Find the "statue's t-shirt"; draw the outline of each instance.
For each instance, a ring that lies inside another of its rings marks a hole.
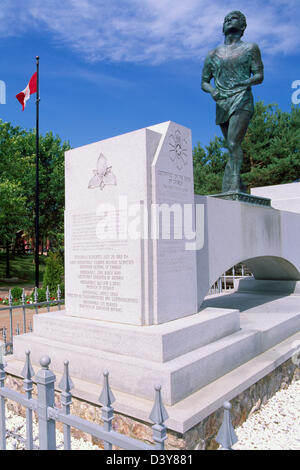
[[[239,86],[238,84],[248,79],[254,74],[263,69],[263,65],[259,48],[255,43],[247,43],[240,41],[231,45],[222,45],[210,52],[206,58],[202,74],[202,80],[208,82],[214,77],[215,85],[221,96],[216,103],[216,124],[224,123],[228,121],[232,114],[238,110],[245,110],[253,114],[254,110],[254,105],[252,92],[250,86]]]

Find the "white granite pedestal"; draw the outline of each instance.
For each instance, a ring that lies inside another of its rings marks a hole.
[[[71,376],[83,383],[86,390],[101,385],[103,371],[108,370],[113,391],[140,405],[131,406],[133,416],[144,420],[141,404],[153,399],[153,389],[158,382],[162,385],[162,394],[173,426],[183,429],[202,416],[203,397],[200,411],[190,409],[193,397],[205,390],[212,390],[215,384],[261,357],[285,342],[300,330],[300,300],[299,291],[300,269],[300,215],[236,201],[230,201],[209,197],[194,196],[191,139],[190,131],[175,123],[169,122],[69,151],[66,155],[66,213],[65,218],[66,242],[66,311],[34,316],[33,333],[14,337],[14,356],[9,359],[9,367],[24,360],[26,350],[31,350],[32,363],[36,364],[44,354],[51,356],[53,371],[62,372],[65,359],[69,359]],[[251,280],[241,283],[236,293],[205,299],[209,287],[228,269],[243,261],[254,274],[258,281]],[[173,222],[170,237],[162,237],[168,228],[166,223],[151,217],[153,204],[163,207]],[[225,395],[219,388],[216,403],[221,404],[221,398],[228,399],[247,382],[236,378],[231,390],[227,380]],[[280,357],[280,351],[272,367],[286,359],[293,347],[288,347]],[[189,230],[182,226],[180,216],[191,213]],[[188,414],[178,420],[178,412],[189,401]],[[158,237],[152,237],[154,224],[159,224]],[[196,235],[196,242],[190,237]]]

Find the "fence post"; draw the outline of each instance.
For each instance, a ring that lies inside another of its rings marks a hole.
[[[151,413],[149,417],[151,421],[155,423],[152,427],[153,431],[153,439],[156,444],[154,449],[160,450],[164,450],[164,442],[167,438],[166,433],[166,427],[164,423],[168,418],[167,412],[162,402],[161,393],[161,385],[156,385],[155,390],[155,402]]]
[[[48,407],[54,407],[54,403],[55,395],[54,397],[55,390],[54,386],[56,378],[52,371],[48,369],[52,360],[47,356],[43,356],[40,360],[41,370],[39,370],[35,377],[37,383],[38,397],[38,408],[37,408],[39,423],[39,441],[41,450],[56,450],[56,437],[55,420],[48,418]]]
[[[23,369],[21,374],[24,379],[23,384],[23,388],[26,394],[27,399],[31,399],[32,397],[33,383],[32,378],[34,375],[34,371],[31,364],[30,359],[30,351],[28,350],[25,352],[26,356],[26,361]],[[32,410],[26,407],[26,450],[33,450],[33,433],[32,414]]]
[[[25,290],[23,287],[22,296],[22,300],[23,316],[23,333],[26,333],[26,309],[25,304],[26,306],[26,295]]]
[[[50,310],[50,292],[49,287],[47,284],[46,293],[47,309],[48,313]]]
[[[7,333],[6,328],[4,325],[2,333],[3,339],[4,350],[4,354],[7,354]]]
[[[2,450],[6,450],[6,424],[5,419],[6,421],[5,414],[5,401],[4,397],[0,396],[0,449]],[[5,351],[2,350],[2,345],[0,345],[0,388],[4,388],[5,374],[4,353]]]
[[[38,299],[38,289],[36,286],[34,289],[34,295],[35,311],[37,315],[38,313],[38,305],[37,307]]]
[[[70,392],[74,386],[70,377],[69,372],[69,361],[64,361],[64,374],[59,384],[59,388],[62,389],[61,400],[62,407],[63,411],[66,415],[70,414],[70,406],[72,402],[72,395]],[[64,450],[71,450],[71,431],[70,426],[63,424],[64,440]]]
[[[9,307],[10,325],[10,338],[11,350],[12,352],[13,336],[13,315],[12,308],[13,300],[11,292],[11,288],[9,291],[8,302],[9,300]]]
[[[232,445],[234,445],[238,440],[237,436],[233,427],[231,420],[230,412],[232,405],[228,402],[223,403],[224,412],[224,416],[222,424],[217,435],[215,439],[221,446],[221,450],[232,450]]]
[[[103,405],[101,411],[102,418],[104,423],[104,429],[109,432],[110,432],[112,428],[113,412],[113,407],[110,405],[116,400],[110,388],[108,378],[109,374],[108,370],[103,373],[104,377],[104,384],[102,392],[99,398],[99,402]],[[104,441],[104,450],[112,450],[112,444]]]
[[[60,304],[61,298],[61,292],[60,285],[58,285],[57,292],[58,308],[58,310],[61,310],[61,302]]]

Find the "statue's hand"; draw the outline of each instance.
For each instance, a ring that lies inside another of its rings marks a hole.
[[[219,91],[216,88],[212,90],[211,95],[213,99],[217,102],[218,100],[222,98],[222,97]]]

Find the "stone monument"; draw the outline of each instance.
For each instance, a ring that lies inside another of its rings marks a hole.
[[[191,155],[191,131],[174,123],[167,123],[151,127],[66,152],[66,209],[65,213],[66,253],[65,267],[66,281],[66,311],[68,315],[134,325],[148,325],[162,323],[196,313],[197,305],[196,250],[186,250],[186,246],[190,241],[185,235],[187,227],[182,226],[185,212],[191,211],[190,232],[194,231],[193,222],[194,206],[193,169]]]
[[[57,374],[63,373],[65,359],[69,360],[72,379],[76,386],[72,393],[88,402],[97,403],[103,370],[109,370],[111,386],[117,399],[115,410],[132,418],[147,421],[156,383],[161,384],[163,400],[168,409],[168,427],[178,432],[185,432],[252,383],[267,370],[260,360],[260,355],[300,330],[299,287],[300,273],[300,215],[242,202],[193,195],[191,130],[170,121],[75,149],[66,152],[65,277],[66,292],[65,311],[51,312],[34,316],[33,332],[14,337],[14,356],[8,359],[8,370],[16,376],[21,372],[25,351],[30,349],[33,364],[38,364],[40,357],[46,354],[51,357],[52,367]],[[237,293],[214,299],[205,299],[210,286],[227,270],[239,262],[244,262],[257,278],[240,285]],[[291,352],[289,345],[285,353],[271,351],[272,364],[267,366],[268,372],[279,365]],[[242,376],[239,367],[245,367]]]
[[[243,157],[241,145],[254,111],[253,96],[251,90],[251,86],[262,83],[264,77],[263,68],[259,47],[253,43],[246,43],[241,40],[247,25],[245,16],[240,11],[234,11],[225,16],[223,27],[225,42],[210,52],[206,58],[202,74],[202,88],[205,92],[209,92],[216,103],[216,122],[220,127],[228,145],[229,157],[225,170],[222,189],[223,193],[234,193],[234,199],[239,199],[235,193],[245,193],[246,189],[241,180],[240,174]],[[215,89],[210,83],[214,77]]]

